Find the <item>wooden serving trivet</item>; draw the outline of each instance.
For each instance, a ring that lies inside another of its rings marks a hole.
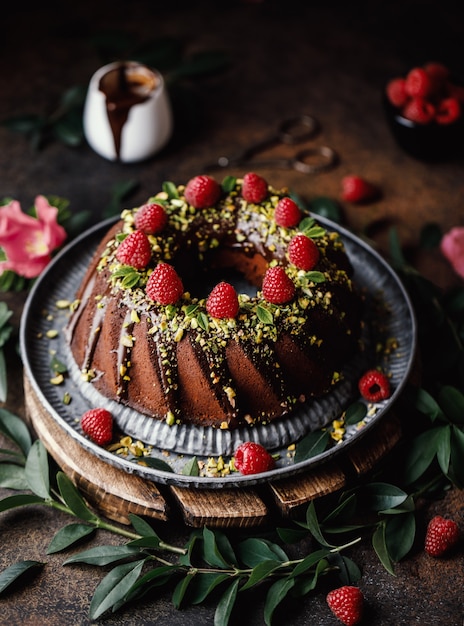
[[[291,477],[248,488],[200,489],[196,488],[160,485],[115,467],[97,458],[78,443],[55,421],[40,401],[26,374],[24,384],[26,411],[28,419],[51,456],[76,485],[92,506],[112,520],[128,525],[130,513],[167,521],[181,517],[186,525],[193,527],[244,528],[266,525],[273,518],[294,518],[304,510],[310,501],[336,492],[345,487],[354,477],[363,475],[375,467],[398,442],[401,436],[401,427],[398,419],[392,414],[386,416],[358,441],[353,442],[345,451],[317,467]]]

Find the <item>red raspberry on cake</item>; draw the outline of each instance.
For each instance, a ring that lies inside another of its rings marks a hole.
[[[374,184],[359,176],[355,175],[347,175],[342,179],[341,184],[342,188],[341,193],[342,200],[353,203],[361,203],[370,201],[376,198],[379,194],[379,189]]]
[[[288,246],[288,259],[297,267],[305,271],[310,271],[316,266],[320,255],[318,247],[312,239],[303,234],[298,234],[293,237]]]
[[[190,180],[185,187],[184,195],[187,202],[195,208],[205,208],[214,206],[221,196],[221,187],[217,181],[208,175],[198,175]]]
[[[282,227],[288,228],[292,228],[298,225],[301,220],[302,216],[301,210],[294,200],[288,197],[283,197],[278,203],[275,208],[274,217],[277,224]]]
[[[389,398],[391,393],[389,378],[382,372],[376,369],[371,369],[364,373],[360,379],[358,385],[359,391],[363,398],[369,402],[375,403]]]
[[[219,282],[213,289],[207,298],[206,307],[207,311],[212,317],[220,319],[229,318],[234,318],[237,316],[239,309],[239,303],[237,294],[235,288],[230,284],[226,282]]]
[[[347,626],[353,626],[359,623],[362,619],[364,604],[364,597],[360,589],[356,587],[347,585],[331,591],[327,594],[326,600],[328,605],[332,612],[341,622]]]
[[[289,302],[294,297],[295,291],[295,286],[293,282],[286,272],[284,268],[280,266],[275,266],[267,269],[263,279],[262,287],[262,291],[264,299],[273,304],[283,304]]]
[[[437,123],[445,125],[454,123],[461,115],[461,106],[459,101],[455,98],[445,98],[438,103],[435,114],[435,119]]]
[[[446,519],[438,514],[429,522],[426,533],[425,544],[425,550],[430,556],[439,557],[443,555],[456,545],[460,536],[460,530],[456,522],[450,519]]]
[[[113,432],[113,418],[111,413],[107,410],[103,408],[95,408],[89,410],[82,415],[81,420],[81,426],[84,433],[94,442],[101,446],[109,444],[112,440]]]
[[[419,124],[428,124],[434,119],[435,113],[435,108],[433,104],[424,98],[418,97],[410,99],[402,109],[402,113],[403,117]]]
[[[265,472],[275,468],[275,460],[263,446],[255,442],[245,442],[238,446],[234,455],[234,464],[236,469],[242,474],[247,475]]]
[[[154,301],[162,305],[166,305],[175,304],[182,295],[184,291],[182,281],[174,268],[166,263],[160,262],[150,275],[146,287],[146,294]]]
[[[405,90],[408,95],[413,98],[427,98],[430,94],[432,90],[432,82],[430,77],[425,69],[420,67],[417,67],[410,70],[406,76],[405,83]]]
[[[167,213],[162,205],[155,203],[149,203],[140,207],[135,214],[135,225],[137,229],[142,231],[147,234],[155,234],[161,232],[166,226],[168,219]]]
[[[266,197],[268,193],[268,185],[267,181],[256,173],[250,172],[245,175],[243,179],[242,190],[242,197],[248,202],[257,204],[262,202]]]
[[[122,241],[117,249],[116,254],[117,260],[123,264],[128,265],[137,269],[144,269],[148,264],[151,257],[151,246],[146,234],[140,230],[136,230],[131,233]]]
[[[392,105],[396,107],[401,108],[405,105],[409,97],[406,92],[405,85],[406,82],[404,78],[399,77],[390,80],[387,85],[386,90],[386,94],[388,99]]]

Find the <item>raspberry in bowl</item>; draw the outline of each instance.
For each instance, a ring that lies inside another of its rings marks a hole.
[[[406,152],[417,159],[429,161],[442,161],[454,158],[464,153],[464,87],[453,79],[447,66],[434,62],[412,68],[404,75],[395,77],[389,80],[385,88],[383,100],[387,121],[394,137],[400,147]]]

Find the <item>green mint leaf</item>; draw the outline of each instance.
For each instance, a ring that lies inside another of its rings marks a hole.
[[[70,524],[60,529],[54,536],[47,549],[47,554],[53,554],[65,550],[74,544],[80,541],[84,538],[94,533],[96,528],[83,524],[75,523],[74,524]]]
[[[272,313],[269,309],[262,305],[257,305],[256,309],[256,313],[259,320],[264,324],[268,325],[272,325],[274,321]]]
[[[319,283],[324,283],[326,279],[324,273],[315,270],[313,271],[306,272],[305,277],[306,278],[308,282]]]
[[[32,445],[27,458],[25,468],[25,474],[30,490],[40,497],[46,500],[51,499],[50,492],[49,467],[47,451],[40,440],[36,440]]]
[[[141,573],[145,559],[132,563],[128,563],[117,566],[107,574],[98,586],[91,600],[89,613],[91,620],[96,620],[123,600],[137,580]]]
[[[0,408],[0,432],[18,446],[24,455],[26,457],[30,450],[32,443],[30,433],[25,423],[17,416],[5,409]]]
[[[361,421],[366,417],[367,413],[367,407],[365,403],[359,401],[355,402],[348,407],[345,412],[345,425],[352,425],[356,424]]]
[[[294,462],[298,463],[314,457],[325,451],[330,440],[330,433],[327,431],[314,431],[305,436],[296,446]]]
[[[173,472],[173,468],[165,461],[161,459],[154,457],[143,457],[143,463],[147,466],[160,471]]]
[[[182,469],[182,475],[191,476],[199,476],[200,471],[199,468],[198,461],[196,456],[195,456],[185,463],[185,464]]]
[[[162,184],[162,189],[167,195],[169,199],[175,199],[179,198],[179,194],[176,186],[174,183],[167,181]]]
[[[24,560],[8,567],[0,573],[0,595],[3,594],[6,589],[20,578],[24,574],[34,569],[40,569],[43,567],[44,563],[32,560]]]
[[[236,183],[236,177],[232,176],[229,175],[224,178],[221,185],[224,192],[227,194],[231,192],[235,189]]]

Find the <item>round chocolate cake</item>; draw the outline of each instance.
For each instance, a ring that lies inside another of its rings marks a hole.
[[[362,299],[352,285],[352,268],[339,235],[328,231],[310,215],[303,212],[285,190],[275,190],[261,177],[251,172],[241,179],[228,177],[220,184],[208,175],[196,176],[185,185],[167,184],[141,207],[123,211],[120,219],[101,241],[80,287],[67,329],[71,352],[84,380],[105,396],[156,420],[226,429],[269,422],[290,413],[300,402],[326,394],[339,378],[342,367],[359,349]]]

